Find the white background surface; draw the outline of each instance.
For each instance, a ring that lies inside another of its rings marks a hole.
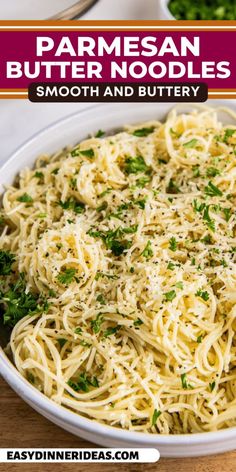
[[[0,100],[0,164],[2,164],[12,153],[17,148],[31,136],[50,124],[69,114],[86,107],[86,103],[73,103],[37,104],[31,103],[26,100]],[[160,0],[100,0],[82,19],[156,19],[156,3]],[[56,9],[51,6],[61,4],[62,8],[74,3],[73,0],[0,0],[0,5],[1,19],[45,18],[52,14],[56,13]],[[34,10],[36,14],[32,17]]]

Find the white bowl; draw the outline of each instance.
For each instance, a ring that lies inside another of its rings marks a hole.
[[[171,13],[169,9],[168,4],[170,0],[157,0],[157,16],[158,20],[175,20],[175,18]]]
[[[215,432],[180,435],[170,435],[148,434],[128,431],[103,425],[83,417],[58,405],[38,391],[23,378],[0,347],[0,373],[14,390],[30,405],[37,411],[56,424],[76,435],[95,443],[108,447],[157,447],[163,457],[181,457],[205,455],[232,450],[236,447],[236,427],[226,429]],[[13,155],[0,170],[0,194],[4,189],[4,184],[11,183],[18,172],[25,166],[32,166],[37,156],[42,153],[51,153],[69,144],[75,144],[89,134],[95,132],[99,129],[112,130],[120,127],[126,123],[135,123],[156,118],[162,120],[174,104],[131,104],[127,107],[122,104],[102,105],[91,107],[84,111],[73,115],[55,124],[36,135]],[[224,105],[236,108],[233,101],[224,101]],[[208,101],[213,106],[220,103]],[[189,105],[183,105],[183,109],[189,109]]]

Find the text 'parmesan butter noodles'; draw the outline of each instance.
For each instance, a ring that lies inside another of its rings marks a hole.
[[[14,255],[12,271],[1,278],[1,301],[6,324],[11,324],[11,315],[17,318],[8,348],[20,373],[55,402],[99,422],[141,432],[172,434],[211,431],[236,425],[236,263],[236,213],[236,129],[235,125],[222,125],[215,109],[203,108],[194,112],[178,114],[173,109],[164,123],[154,121],[131,127],[113,136],[104,136],[101,130],[97,136],[80,143],[76,148],[37,159],[35,170],[23,169],[15,185],[8,188],[3,196],[0,250]],[[18,312],[22,300],[15,286],[20,276],[25,297],[42,297],[36,308]],[[10,307],[9,290],[18,294]],[[42,309],[42,299],[47,300]]]

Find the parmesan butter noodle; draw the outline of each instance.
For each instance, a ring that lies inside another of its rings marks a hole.
[[[190,113],[179,114],[174,108],[164,123],[153,121],[126,128],[113,136],[106,136],[100,129],[95,136],[52,156],[39,156],[34,169],[23,169],[13,186],[7,188],[2,198],[0,240],[0,304],[4,323],[12,329],[10,342],[6,350],[21,374],[38,389],[57,403],[89,418],[109,425],[142,432],[172,434],[212,431],[236,425],[236,232],[235,204],[236,200],[236,126],[221,124],[217,110],[204,107]],[[233,112],[228,111],[232,122]]]

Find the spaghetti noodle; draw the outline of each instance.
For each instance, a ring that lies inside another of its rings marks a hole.
[[[130,127],[113,136],[104,136],[102,131],[72,149],[67,149],[52,156],[40,156],[34,170],[24,169],[15,185],[8,188],[4,194],[1,214],[4,222],[0,238],[0,249],[11,262],[11,268],[1,278],[1,303],[6,324],[13,326],[9,349],[19,372],[55,402],[89,418],[111,425],[142,432],[173,434],[211,431],[236,425],[236,304],[236,263],[235,207],[236,195],[236,126],[222,126],[216,110],[207,108],[180,115],[174,109],[164,123],[154,121]]]

